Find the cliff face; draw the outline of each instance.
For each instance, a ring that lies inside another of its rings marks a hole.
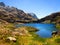
[[[0,2],[0,19],[4,20],[8,22],[24,22],[22,23],[26,22],[30,22],[38,20],[36,19],[38,18],[33,18],[35,17],[28,15],[30,14],[26,14],[23,10],[18,9],[14,7],[11,7],[7,6],[2,2]]]
[[[52,14],[41,19],[36,22],[45,23],[60,23],[60,12],[55,12],[57,13],[52,13]]]
[[[33,13],[26,13],[36,19],[38,19],[37,16]]]

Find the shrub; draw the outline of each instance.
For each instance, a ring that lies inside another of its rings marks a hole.
[[[56,40],[55,38],[55,42],[60,43],[60,38],[57,38]]]

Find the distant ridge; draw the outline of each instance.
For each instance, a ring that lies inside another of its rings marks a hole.
[[[37,22],[44,23],[59,23],[60,25],[60,12],[55,12],[57,13],[53,13],[48,16],[45,17],[37,21]]]

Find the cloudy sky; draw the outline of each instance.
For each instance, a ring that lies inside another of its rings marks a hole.
[[[38,18],[42,18],[50,14],[55,12],[59,12],[60,10],[60,0],[0,0],[0,2],[3,2],[7,5],[15,7],[24,11],[27,13],[27,12],[30,13],[35,13],[36,14]]]

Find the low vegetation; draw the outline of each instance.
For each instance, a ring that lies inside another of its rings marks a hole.
[[[22,27],[18,27],[17,30],[27,30],[29,32],[35,32],[39,30],[35,28],[30,26],[20,26]]]
[[[57,29],[60,30],[60,24],[56,24]]]
[[[39,36],[35,32],[39,30],[33,27],[22,26],[17,28],[14,25],[14,24],[8,23],[8,24],[0,23],[0,45],[60,45],[60,36],[59,35],[56,35],[56,36],[52,36],[52,38],[42,38]],[[13,41],[8,41],[6,40],[7,39],[7,37],[14,37],[16,39],[16,42],[13,42]],[[13,35],[12,32],[16,31],[17,30],[17,32],[21,33],[26,35]],[[21,30],[27,30],[22,32]],[[18,30],[20,30],[18,31]],[[26,31],[27,31],[27,32]],[[26,33],[25,33],[26,32]]]

